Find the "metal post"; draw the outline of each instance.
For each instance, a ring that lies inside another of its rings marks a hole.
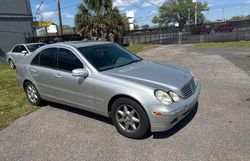
[[[188,11],[188,32],[190,32],[190,27],[191,23],[190,16],[191,18],[190,14],[191,8],[189,8]]]
[[[238,33],[239,31],[238,30],[239,26],[237,24],[237,29],[236,33],[237,31],[236,36],[236,41],[240,40],[238,38]]]
[[[60,34],[63,35],[62,21],[61,14],[60,0],[58,0],[58,12],[59,24],[60,30]]]
[[[196,0],[195,2],[195,27],[197,24],[197,4],[198,4]]]

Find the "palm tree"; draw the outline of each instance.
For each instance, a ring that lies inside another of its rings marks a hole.
[[[112,41],[121,42],[122,41],[123,33],[128,27],[127,19],[123,16],[122,16],[117,8],[112,6],[112,0],[84,0],[84,2],[79,5],[77,14],[75,17],[75,23],[77,31],[86,39],[97,40],[108,40]]]

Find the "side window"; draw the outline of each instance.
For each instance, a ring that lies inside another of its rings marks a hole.
[[[26,51],[28,50],[22,45],[20,45],[20,47],[19,52]]]
[[[14,52],[20,52],[19,49],[19,45],[18,45],[11,51]]]
[[[83,68],[83,65],[81,61],[69,50],[60,48],[58,54],[58,69],[67,71],[71,71],[70,72],[75,69],[79,68]]]
[[[50,49],[46,49],[40,52],[39,54],[40,56],[39,61],[39,65],[46,67],[55,68],[56,68],[56,57],[58,49],[56,48],[48,48]]]
[[[31,65],[39,65],[39,59],[40,53],[36,55],[33,59],[31,63]]]

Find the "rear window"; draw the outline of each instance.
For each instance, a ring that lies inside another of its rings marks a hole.
[[[34,57],[31,63],[33,65],[38,65],[50,68],[56,68],[57,66],[56,58],[58,49],[56,48],[48,48],[50,49],[46,49],[42,51]]]
[[[56,56],[58,49],[56,48],[50,48],[48,49],[43,50],[40,54],[39,62],[39,66],[40,65],[45,67],[56,68]]]
[[[32,52],[41,47],[42,46],[46,45],[42,43],[40,44],[30,44],[26,45],[29,51]]]
[[[15,47],[12,51],[13,52],[20,52],[19,49],[19,45]]]

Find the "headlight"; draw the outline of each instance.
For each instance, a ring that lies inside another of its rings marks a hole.
[[[165,92],[161,90],[156,90],[155,92],[155,96],[159,101],[165,105],[170,105],[172,102],[172,100],[168,93]]]
[[[179,101],[180,99],[180,97],[178,95],[171,91],[172,92],[169,92],[170,95],[175,102]]]

